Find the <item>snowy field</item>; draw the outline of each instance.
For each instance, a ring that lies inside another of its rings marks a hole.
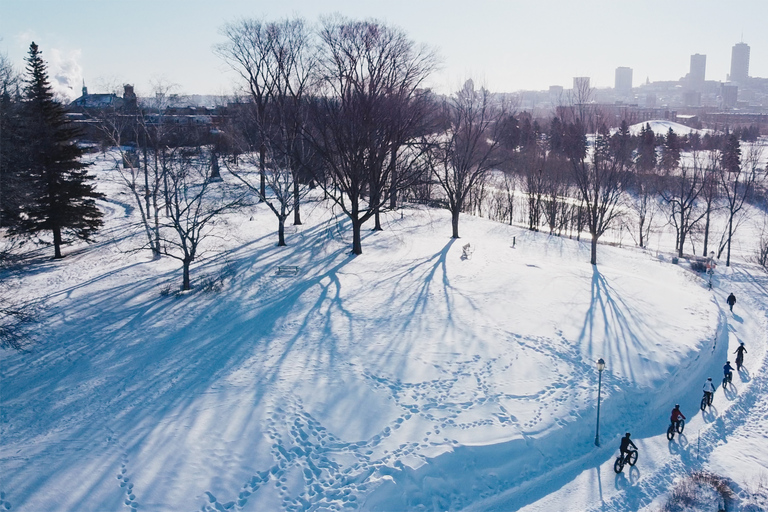
[[[220,219],[204,259],[192,271],[193,292],[181,295],[162,293],[181,284],[180,264],[168,258],[153,262],[145,252],[129,252],[142,242],[134,233],[137,216],[107,160],[94,167],[106,200],[107,223],[95,245],[70,247],[64,260],[53,261],[44,249],[30,266],[3,271],[16,300],[43,300],[37,342],[24,353],[0,351],[0,509],[26,511],[319,511],[331,510],[612,511],[659,510],[675,483],[694,470],[709,470],[729,479],[738,496],[731,510],[761,510],[748,495],[761,483],[768,486],[768,365],[766,354],[768,315],[768,276],[750,262],[752,246],[740,241],[733,266],[719,265],[714,290],[684,262],[671,264],[672,246],[659,234],[653,251],[600,245],[597,267],[589,265],[589,244],[462,215],[459,240],[451,240],[448,211],[410,207],[386,217],[384,232],[363,231],[363,256],[350,256],[351,227],[326,204],[315,200],[303,207],[304,226],[287,228],[288,247],[276,247],[276,220],[264,205]],[[748,349],[744,371],[734,375],[734,390],[717,390],[711,411],[699,412],[702,384],[710,375],[719,383],[722,365],[742,340]],[[618,475],[612,470],[621,435],[630,430],[640,452],[638,464]],[[688,420],[684,434],[667,441],[668,413],[677,401]],[[602,377],[599,447],[595,446],[598,371],[594,362],[601,357],[607,362]],[[742,241],[763,224],[757,215],[736,234]],[[297,275],[278,275],[277,265],[298,265]],[[724,301],[730,291],[739,299],[732,314]],[[475,249],[468,259],[461,256],[466,242]]]

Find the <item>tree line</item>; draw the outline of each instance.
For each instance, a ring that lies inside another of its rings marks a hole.
[[[469,80],[452,95],[436,95],[426,84],[440,62],[435,51],[411,40],[403,31],[376,21],[359,21],[332,15],[312,26],[302,19],[240,19],[221,28],[226,40],[214,50],[238,74],[242,94],[217,126],[177,126],[162,118],[168,91],[161,88],[140,108],[103,110],[95,114],[104,139],[120,150],[119,175],[134,199],[148,250],[156,257],[171,256],[183,262],[183,289],[190,289],[189,269],[215,217],[228,210],[264,203],[276,217],[278,246],[286,245],[285,223],[301,224],[302,203],[309,189],[316,187],[348,217],[352,230],[352,254],[362,254],[362,226],[372,220],[374,230],[382,230],[381,216],[411,200],[440,206],[451,212],[451,236],[458,239],[461,213],[479,213],[512,223],[518,198],[523,198],[527,228],[578,237],[590,234],[592,264],[596,264],[599,239],[631,210],[636,225],[629,227],[639,247],[646,247],[654,221],[661,217],[675,228],[678,256],[691,246],[691,235],[704,233],[701,254],[726,252],[726,264],[730,264],[731,242],[749,202],[765,201],[766,169],[760,167],[759,145],[741,145],[760,136],[756,127],[702,135],[654,134],[649,124],[633,136],[625,122],[611,132],[587,89],[575,91],[550,119],[536,119]],[[58,258],[64,234],[88,240],[101,223],[97,194],[64,109],[53,99],[38,48],[32,44],[22,94],[13,95],[10,81],[3,91],[0,204],[3,227],[11,234],[31,236],[48,230]],[[725,211],[728,229],[714,236],[710,231],[713,213]],[[221,181],[223,171],[233,178]]]

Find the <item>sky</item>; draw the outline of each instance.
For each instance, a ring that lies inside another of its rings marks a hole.
[[[448,0],[283,0],[279,2],[260,0],[0,0],[0,50],[21,70],[31,41],[35,41],[42,51],[52,78],[57,77],[60,94],[78,97],[84,79],[90,93],[118,90],[123,83],[132,83],[139,95],[149,95],[155,83],[177,84],[177,92],[185,94],[231,94],[239,79],[211,49],[225,40],[220,33],[222,26],[237,19],[259,17],[275,20],[297,15],[314,22],[322,15],[337,13],[356,19],[376,19],[402,28],[414,41],[428,45],[438,52],[442,66],[428,84],[440,92],[456,90],[468,77],[494,91],[545,90],[551,85],[571,86],[573,76],[590,76],[592,87],[613,87],[615,68],[622,66],[633,68],[633,85],[660,80],[676,80],[688,73],[691,54],[699,53],[707,55],[706,79],[725,80],[730,68],[731,47],[740,40],[751,46],[750,76],[768,77],[768,33],[765,29],[768,7],[766,0],[645,0],[638,2],[607,0],[464,1]]]

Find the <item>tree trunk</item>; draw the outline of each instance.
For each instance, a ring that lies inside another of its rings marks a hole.
[[[710,207],[707,208],[706,216],[704,232],[703,253],[702,253],[705,257],[708,253],[708,243],[710,223]]]
[[[396,166],[397,150],[395,147],[392,151],[390,166],[390,209],[395,210],[397,205],[397,173]]]
[[[729,220],[728,237],[727,244],[727,248],[726,267],[730,266],[731,244],[732,234],[733,214],[731,214]]]
[[[591,258],[590,262],[592,265],[596,265],[596,261],[597,247],[598,238],[593,234],[592,236],[591,243]]]
[[[266,183],[265,164],[265,160],[266,146],[262,143],[259,150],[260,154],[260,185],[259,189],[262,198],[266,196]]]
[[[60,259],[63,257],[61,251],[62,240],[61,231],[61,227],[55,226],[53,230],[54,252],[55,251],[54,259]]]
[[[352,222],[353,234],[353,246],[352,253],[356,255],[362,254],[361,235],[362,222],[358,220],[356,215],[353,217],[351,217]]]
[[[279,222],[278,233],[278,247],[286,246],[285,237],[285,217],[281,216],[277,218]]]
[[[293,225],[302,225],[301,217],[300,212],[300,185],[298,177],[296,173],[293,173],[293,206],[294,218]]]
[[[459,223],[460,209],[457,205],[452,211],[452,238],[456,239],[460,238],[459,235]]]
[[[182,290],[186,291],[190,290],[190,261],[187,259],[182,260],[183,264],[183,281]]]

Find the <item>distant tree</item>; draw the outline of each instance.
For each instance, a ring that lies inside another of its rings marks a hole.
[[[662,148],[661,166],[666,172],[676,168],[680,164],[681,148],[680,140],[670,127],[666,135],[664,144]]]
[[[620,203],[622,188],[622,176],[627,162],[624,158],[624,154],[611,147],[609,139],[602,135],[596,133],[593,150],[588,155],[586,150],[585,135],[578,123],[570,125],[567,147],[575,184],[582,202],[582,207],[591,239],[591,264],[596,265],[598,240],[621,214]]]
[[[485,183],[488,174],[499,162],[499,141],[498,130],[506,114],[504,106],[493,103],[489,92],[483,88],[478,91],[468,82],[466,86],[444,102],[443,107],[449,128],[445,134],[439,134],[432,138],[428,156],[435,178],[445,193],[452,220],[452,238],[459,238],[459,219],[473,190]]]
[[[102,224],[102,213],[96,205],[95,200],[105,197],[96,191],[92,182],[94,177],[86,173],[87,164],[80,161],[84,151],[75,143],[80,133],[68,122],[64,107],[54,99],[52,89],[49,83],[46,66],[37,45],[33,42],[29,49],[24,107],[23,111],[25,140],[23,150],[26,195],[23,199],[23,214],[16,231],[25,234],[34,234],[44,231],[52,231],[55,258],[62,258],[61,247],[66,241],[64,237],[67,232],[87,242]]]
[[[728,213],[728,224],[727,229],[723,236],[718,252],[718,258],[726,248],[726,266],[730,266],[731,248],[732,238],[739,224],[737,216],[742,212],[744,205],[752,195],[762,172],[760,167],[762,160],[762,147],[752,144],[742,161],[740,143],[735,134],[731,134],[726,141],[721,157],[720,182],[722,194],[726,201],[726,206]]]
[[[23,178],[21,159],[24,153],[20,150],[23,146],[24,141],[22,129],[21,105],[19,87],[21,79],[5,54],[0,54],[0,227],[10,227],[18,221],[21,205],[20,201],[24,194],[22,186]]]
[[[691,163],[680,166],[677,170],[667,170],[663,177],[663,183],[660,194],[667,207],[670,220],[676,231],[676,249],[679,257],[683,257],[684,245],[689,235],[698,222],[704,217],[705,213],[698,208],[699,198],[705,184],[705,169],[700,156],[696,156]]]
[[[717,151],[707,151],[705,166],[704,182],[701,197],[705,209],[704,224],[703,255],[709,255],[709,242],[711,227],[711,217],[717,208],[717,202],[720,197],[719,170],[720,164]],[[697,148],[693,150],[694,159],[699,151]]]

